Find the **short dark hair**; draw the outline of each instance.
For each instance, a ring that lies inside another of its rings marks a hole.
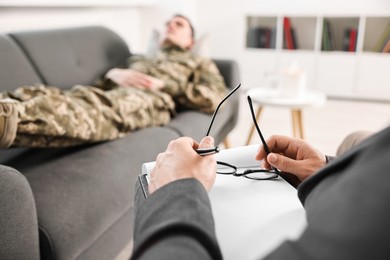
[[[194,40],[195,38],[195,30],[193,25],[189,18],[181,14],[176,14],[172,16],[175,17],[179,17],[184,19],[187,20],[188,24],[189,23],[191,30],[191,35]]]

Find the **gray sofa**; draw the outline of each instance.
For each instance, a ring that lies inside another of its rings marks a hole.
[[[168,142],[181,136],[189,136],[199,140],[203,137],[212,116],[194,111],[186,111],[178,114],[168,126],[148,128],[133,132],[123,138],[113,141],[68,148],[48,149],[13,148],[0,150],[0,208],[1,212],[0,235],[0,259],[114,259],[132,239],[133,188],[143,162],[151,161],[166,148]],[[85,27],[0,34],[0,91],[9,91],[23,85],[42,83],[67,89],[75,84],[90,85],[110,68],[124,65],[125,61],[131,54],[125,42],[111,30],[98,26]],[[235,94],[219,112],[211,133],[218,143],[223,141],[237,123],[239,94]],[[228,86],[233,87],[239,83],[239,74],[236,62],[229,60],[215,60]]]

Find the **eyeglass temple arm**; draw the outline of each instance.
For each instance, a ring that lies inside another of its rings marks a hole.
[[[247,98],[251,113],[253,121],[254,124],[259,135],[265,151],[266,151],[267,156],[270,152],[269,148],[266,142],[258,125],[257,122],[254,112],[252,101],[250,96],[248,94]],[[274,167],[271,168],[277,173],[279,173],[279,170]]]
[[[271,153],[270,152],[268,145],[267,145],[265,140],[259,127],[257,123],[257,121],[254,112],[252,101],[250,96],[248,94],[247,99],[249,104],[252,117],[254,124],[259,135],[262,143],[267,154]]]
[[[230,91],[226,97],[220,102],[214,112],[210,123],[207,131],[205,135],[206,136],[208,136],[211,130],[211,128],[213,124],[217,113],[222,104],[238,89],[241,85],[241,83],[239,84],[234,89]]]

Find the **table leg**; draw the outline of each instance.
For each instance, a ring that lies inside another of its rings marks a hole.
[[[302,114],[302,110],[299,109],[297,112],[298,118],[299,130],[299,134],[301,139],[304,139],[304,132],[303,125]]]
[[[230,143],[228,139],[228,137],[226,137],[223,142],[224,146],[225,149],[229,149],[230,147]]]
[[[292,112],[292,121],[293,135],[295,138],[299,138],[304,139],[304,135],[302,119],[302,111],[299,109],[293,109]]]
[[[297,134],[296,132],[298,131],[296,129],[297,125],[296,110],[292,109],[291,112],[292,128],[293,133],[293,137],[296,138]]]
[[[252,126],[247,139],[246,145],[249,145],[253,135],[255,128],[255,126],[253,122],[252,121]],[[263,107],[261,106],[257,109],[256,116],[256,121],[258,121],[260,117],[262,110]]]

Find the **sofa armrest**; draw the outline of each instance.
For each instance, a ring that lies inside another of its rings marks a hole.
[[[213,60],[216,64],[222,75],[228,88],[233,88],[237,86],[240,82],[240,74],[238,64],[237,62],[233,60],[217,59],[213,59]]]
[[[30,186],[26,178],[19,172],[12,168],[0,165],[0,210],[2,220],[0,224],[0,259],[39,259],[39,243],[38,228],[36,210],[33,194]]]

